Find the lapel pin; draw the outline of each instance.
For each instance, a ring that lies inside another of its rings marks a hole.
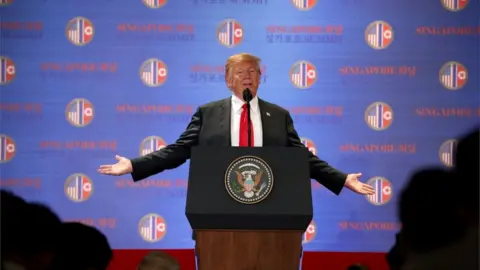
[[[265,113],[267,114],[265,115],[270,116],[270,113],[268,112]]]

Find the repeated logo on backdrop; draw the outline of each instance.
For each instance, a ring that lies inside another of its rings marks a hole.
[[[365,32],[365,38],[368,45],[374,49],[379,50],[388,48],[392,43],[394,38],[394,34],[393,29],[391,25],[384,21],[376,21],[369,24]]]
[[[464,10],[462,9],[466,8],[469,2],[469,0],[441,0],[441,2],[444,8],[450,11],[455,11],[453,12]]]
[[[466,67],[460,63],[452,61],[443,65],[440,71],[439,77],[441,82],[444,87],[450,90],[458,90],[462,88],[466,85],[468,77],[468,71]]]
[[[65,112],[67,120],[71,125],[78,127],[84,127],[89,124],[93,121],[94,114],[94,110],[93,106],[91,102],[83,98],[78,98],[69,102],[66,108]]]
[[[317,0],[291,0],[293,5],[298,9],[302,11],[307,11],[311,9],[317,4]]]
[[[301,138],[301,141],[309,151],[315,155],[317,155],[317,149],[314,143],[311,139],[305,138]]]
[[[439,149],[439,156],[440,160],[445,166],[450,167],[454,166],[455,162],[455,155],[457,144],[457,140],[455,139],[449,139],[442,143],[442,144]]]
[[[218,26],[217,31],[217,38],[220,43],[221,44],[229,48],[235,47],[242,42],[244,34],[243,28],[241,24],[237,21],[233,19],[228,19],[230,20],[225,20],[221,22]]]
[[[373,177],[368,180],[367,183],[373,187],[375,191],[375,194],[371,195],[367,195],[366,198],[370,203],[377,206],[382,205],[383,205],[389,202],[392,197],[392,185],[390,181],[383,177]]]
[[[145,61],[142,65],[140,71],[140,78],[144,84],[150,87],[157,87],[162,85],[166,82],[168,74],[168,70],[166,64],[162,61],[158,59],[153,58]]]
[[[1,1],[0,2],[0,6],[5,6],[13,3],[15,1],[13,0],[3,0]]]
[[[153,243],[161,240],[166,235],[167,231],[167,226],[165,221],[163,217],[157,214],[151,213],[153,214],[148,214],[141,218],[138,225],[139,234],[144,241]]]
[[[157,9],[162,7],[167,4],[167,0],[142,0],[143,3],[148,7],[153,9]]]
[[[66,35],[68,40],[73,44],[78,46],[82,46],[88,44],[93,40],[94,34],[94,27],[92,23],[89,19],[82,17],[76,17],[69,21],[66,28]]]
[[[79,173],[75,173],[67,178],[65,182],[65,193],[67,197],[71,200],[75,202],[82,202],[88,200],[92,196],[93,192],[93,185],[92,181],[89,177],[84,174]]]
[[[480,74],[477,60],[479,27],[471,23],[477,17],[478,2],[465,0],[436,0],[399,17],[386,12],[379,16],[360,12],[378,9],[367,1],[299,0],[189,0],[187,6],[169,0],[149,0],[121,1],[115,4],[99,1],[93,9],[81,3],[68,5],[79,13],[61,18],[63,7],[46,0],[29,4],[29,8],[45,11],[44,15],[32,17],[27,14],[0,23],[3,46],[0,58],[0,170],[0,186],[17,189],[28,197],[46,199],[63,216],[105,229],[115,248],[193,248],[189,225],[183,213],[188,181],[188,170],[185,166],[134,183],[128,175],[121,179],[98,175],[94,169],[99,165],[115,162],[114,156],[144,156],[164,148],[182,133],[199,105],[230,95],[225,83],[225,61],[230,54],[249,51],[262,58],[260,95],[290,111],[302,143],[309,151],[345,173],[360,171],[366,176],[361,178],[377,190],[374,196],[345,196],[345,202],[358,207],[334,208],[336,197],[313,180],[314,218],[302,237],[306,250],[356,251],[359,246],[366,250],[384,252],[391,246],[389,241],[368,241],[386,231],[394,233],[399,229],[393,210],[397,194],[407,180],[404,175],[422,165],[434,163],[447,168],[454,167],[458,134],[479,122],[480,110],[478,103],[478,81],[473,75]],[[240,168],[230,180],[232,194],[245,202],[261,202],[268,194],[268,178],[257,180],[258,170]],[[6,12],[20,12],[25,5],[22,1],[2,0],[0,6]],[[386,4],[386,10],[405,10],[401,1]],[[57,19],[60,23],[57,28],[46,23]],[[348,241],[342,240],[343,232],[349,232]],[[167,222],[176,226],[167,232]],[[21,170],[28,163],[32,170]]]
[[[168,145],[165,142],[161,137],[157,136],[149,136],[142,140],[140,147],[139,154],[140,156],[144,156],[156,151],[160,150]]]
[[[313,86],[317,79],[317,71],[315,66],[311,63],[307,61],[299,61],[294,63],[290,70],[290,79],[293,85],[297,88],[301,89],[305,89],[309,88]]]
[[[383,102],[375,102],[368,106],[365,112],[365,120],[368,126],[374,130],[379,131],[385,130],[390,127],[393,121],[393,111],[391,107],[387,104]]]
[[[16,145],[13,139],[8,136],[4,134],[0,134],[0,163],[8,162],[9,161],[15,156],[16,150]]]
[[[11,58],[0,56],[0,85],[4,85],[8,84],[15,78],[16,72],[15,64]]]
[[[310,242],[315,239],[316,234],[317,230],[317,226],[314,220],[313,222],[313,219],[307,228],[307,229],[303,235],[302,243],[305,244]]]

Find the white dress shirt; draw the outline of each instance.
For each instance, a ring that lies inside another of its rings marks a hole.
[[[231,101],[231,143],[233,147],[238,147],[239,145],[240,120],[243,109],[242,107],[245,102],[234,95],[233,94]],[[255,147],[261,147],[263,144],[263,134],[261,117],[260,110],[258,102],[258,98],[256,95],[250,102],[250,111],[253,130],[254,137],[253,138],[253,142]]]

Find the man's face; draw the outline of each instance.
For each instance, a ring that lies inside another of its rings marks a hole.
[[[258,68],[255,63],[249,62],[240,62],[234,66],[230,72],[229,77],[227,80],[227,84],[229,88],[233,90],[235,95],[240,98],[242,98],[244,89],[249,88],[251,91],[253,96],[255,97],[257,93],[258,87],[260,83],[260,74]]]

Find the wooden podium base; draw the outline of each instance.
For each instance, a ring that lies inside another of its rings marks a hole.
[[[196,230],[196,255],[198,259],[198,266],[199,270],[298,270],[300,265],[302,246],[303,231],[246,231]]]

